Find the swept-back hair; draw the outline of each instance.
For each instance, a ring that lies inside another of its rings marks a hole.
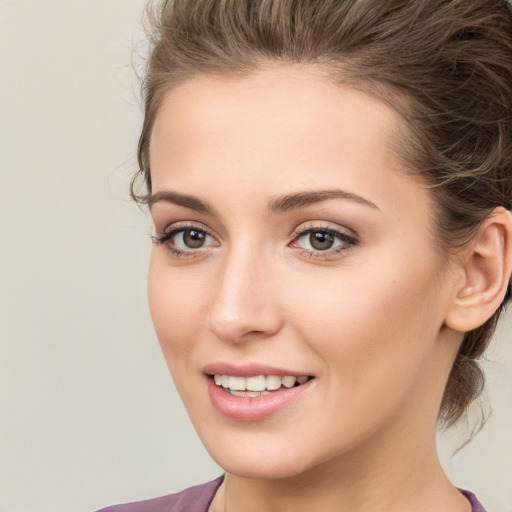
[[[132,183],[132,196],[142,204],[151,192],[151,171],[149,147],[155,117],[167,91],[197,74],[231,74],[245,76],[271,62],[316,66],[332,80],[364,90],[392,106],[404,120],[404,131],[395,147],[409,170],[431,189],[435,207],[434,238],[440,252],[445,254],[467,244],[484,219],[495,207],[504,206],[510,210],[512,205],[512,18],[509,4],[503,0],[169,0],[151,5],[150,24],[151,49],[143,85],[145,117],[138,149],[139,170]],[[440,421],[448,427],[459,420],[471,402],[482,393],[484,377],[478,362],[488,344],[504,305],[510,298],[510,287],[501,308],[484,325],[466,334],[447,383],[440,411]],[[141,176],[146,188],[146,194],[136,192]]]

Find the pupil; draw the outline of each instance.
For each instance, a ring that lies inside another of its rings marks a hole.
[[[190,248],[198,248],[202,246],[204,242],[205,235],[203,232],[196,230],[187,230],[184,234],[184,244]]]
[[[310,233],[310,241],[311,245],[314,249],[321,250],[326,250],[332,247],[334,243],[334,237],[330,233],[323,231],[318,231]]]

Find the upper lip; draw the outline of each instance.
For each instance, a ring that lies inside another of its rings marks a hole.
[[[304,372],[272,366],[264,365],[256,363],[252,363],[240,365],[235,365],[227,363],[219,362],[206,365],[204,368],[204,373],[210,376],[215,374],[224,375],[247,377],[262,375],[265,376],[272,375],[283,376],[310,376],[309,372]]]

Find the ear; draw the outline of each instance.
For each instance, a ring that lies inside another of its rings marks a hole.
[[[488,320],[500,306],[505,296],[511,278],[512,268],[512,214],[504,208],[500,207],[495,209],[489,214],[468,246],[462,252],[460,261],[462,278],[457,283],[454,293],[454,297],[445,319],[445,325],[453,330],[461,332],[467,332],[480,326]]]

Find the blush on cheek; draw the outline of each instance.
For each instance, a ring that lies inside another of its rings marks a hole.
[[[160,345],[168,366],[178,387],[181,380],[175,371],[184,365],[188,373],[192,362],[189,356],[197,345],[198,341],[204,338],[204,320],[207,316],[206,308],[208,302],[204,287],[205,280],[181,269],[172,268],[161,255],[152,254],[148,279],[148,295],[151,316]]]

